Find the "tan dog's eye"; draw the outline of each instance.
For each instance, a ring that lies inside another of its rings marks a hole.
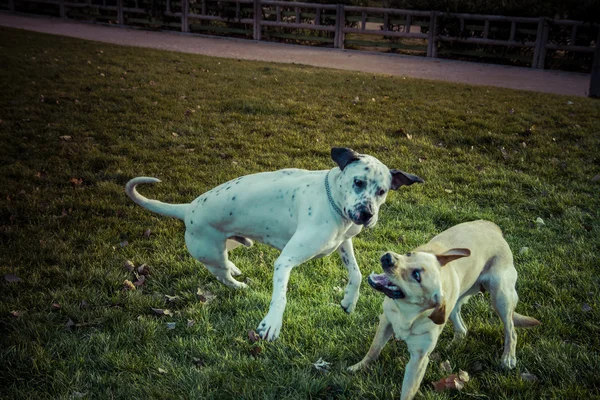
[[[413,270],[412,275],[412,276],[416,281],[420,283],[421,281],[421,274],[419,270]]]

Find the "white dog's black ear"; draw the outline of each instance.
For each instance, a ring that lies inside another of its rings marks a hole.
[[[471,254],[470,250],[465,248],[455,248],[435,256],[442,267],[452,261],[461,258],[470,256]]]
[[[414,183],[422,183],[425,181],[419,177],[415,175],[410,174],[400,170],[393,169],[390,170],[392,177],[392,184],[391,189],[396,190],[400,187],[406,185],[411,185]]]
[[[351,163],[360,159],[360,154],[349,148],[333,147],[331,150],[331,157],[337,164],[342,172],[346,166]]]

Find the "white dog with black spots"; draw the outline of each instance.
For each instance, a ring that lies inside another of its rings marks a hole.
[[[161,182],[157,178],[142,177],[134,178],[126,184],[126,192],[133,201],[145,208],[159,214],[182,219],[186,225],[185,240],[190,254],[202,263],[222,283],[237,290],[248,286],[233,277],[242,273],[228,258],[228,251],[240,245],[251,246],[253,240],[278,248],[281,252],[274,265],[273,292],[268,313],[256,329],[262,339],[273,340],[279,337],[286,303],[287,286],[292,268],[309,260],[326,256],[337,250],[349,274],[349,279],[341,305],[347,313],[355,309],[362,277],[354,255],[352,240],[364,227],[371,228],[377,223],[379,208],[385,201],[388,192],[423,180],[416,176],[399,170],[389,169],[374,157],[358,153],[348,148],[332,148],[331,156],[338,166],[330,170],[311,171],[298,169],[286,169],[243,176],[225,183],[203,194],[188,204],[169,204],[145,198],[136,191],[137,184]]]

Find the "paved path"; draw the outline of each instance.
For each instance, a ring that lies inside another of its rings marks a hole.
[[[157,32],[114,27],[52,18],[0,12],[0,26],[24,29],[34,31],[122,45],[136,46],[221,57],[284,63],[292,63],[331,68],[429,79],[509,88],[575,96],[586,96],[589,88],[590,75],[586,74],[555,71],[534,70],[529,68],[512,67],[410,56],[343,50],[225,38],[221,38],[166,32]]]

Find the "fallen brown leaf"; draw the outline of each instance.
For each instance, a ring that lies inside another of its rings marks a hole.
[[[151,230],[149,228],[145,230],[143,235],[145,238],[149,238],[151,234]]]
[[[256,357],[261,354],[262,350],[262,348],[258,346],[254,346],[250,351],[250,353],[253,357],[257,358]]]
[[[6,281],[11,283],[22,282],[23,280],[17,276],[13,274],[6,274],[5,273],[4,278]]]
[[[260,340],[260,336],[253,330],[249,330],[251,331],[248,331],[248,337],[251,343],[254,343]]]
[[[536,375],[529,373],[521,373],[521,378],[526,381],[530,382],[534,382],[538,381],[538,377]]]
[[[203,303],[208,303],[212,301],[216,296],[213,294],[207,291],[204,291],[200,288],[198,288],[197,292],[197,296],[199,300]]]
[[[205,364],[205,363],[202,359],[194,357],[192,358],[192,362],[195,366],[199,367],[203,367]]]
[[[450,363],[449,360],[445,360],[444,362],[440,363],[439,368],[444,372],[450,373],[452,372],[452,368]]]
[[[135,268],[135,266],[132,261],[128,260],[124,262],[123,268],[129,272],[132,272]]]
[[[51,307],[53,308],[51,309],[57,310],[61,308],[60,304],[59,304],[55,302],[53,303],[52,303]]]
[[[173,314],[170,310],[166,309],[150,308],[158,315],[174,316],[173,315]]]
[[[126,290],[136,290],[136,286],[129,280],[124,280],[123,285],[123,289]]]
[[[22,311],[10,311],[10,315],[16,318],[18,318],[22,316],[24,312]]]
[[[146,279],[144,275],[140,275],[134,283],[133,281],[133,285],[137,286],[135,287],[139,287],[141,286],[145,283],[145,279]]]
[[[150,268],[147,264],[143,264],[137,268],[137,270],[138,274],[142,275],[147,276],[150,274]]]
[[[79,186],[83,183],[83,179],[81,178],[77,178],[73,177],[68,181],[75,187]]]

